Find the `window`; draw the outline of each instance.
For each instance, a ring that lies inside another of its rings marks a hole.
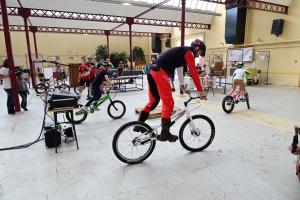
[[[215,11],[216,9],[217,4],[215,3],[199,0],[186,0],[186,8],[193,9],[206,10],[211,11]],[[137,2],[153,4],[157,4],[163,1],[164,0],[133,0],[131,1]],[[165,5],[177,7],[181,7],[181,0],[170,0],[170,1],[165,4]]]

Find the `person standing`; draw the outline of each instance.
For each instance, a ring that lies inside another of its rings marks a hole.
[[[90,73],[91,78],[90,81],[92,83],[94,81],[96,72],[97,69],[95,65],[92,61],[93,61],[93,56],[88,56],[88,63],[91,70]],[[93,95],[93,89],[91,92],[91,95]],[[89,99],[89,96],[88,97]]]
[[[82,60],[82,64],[79,67],[79,76],[78,80],[79,84],[79,97],[81,97],[81,95],[83,88],[83,86],[85,83],[88,88],[88,100],[89,98],[89,94],[91,94],[91,80],[90,72],[91,70],[88,63],[86,61],[86,57],[82,57],[81,60]]]
[[[27,106],[27,95],[31,94],[29,93],[26,81],[23,79],[22,75],[23,73],[19,71],[17,72],[16,73],[17,78],[18,92],[22,99],[21,104],[21,108],[25,110],[26,111],[28,111]]]
[[[7,104],[8,114],[15,114],[14,103],[12,91],[11,81],[10,74],[11,74],[8,67],[8,59],[5,59],[3,63],[2,68],[0,70],[0,79],[3,79],[3,88],[7,94]]]
[[[199,93],[200,99],[206,100],[206,95],[203,90],[196,68],[195,63],[195,58],[199,57],[199,55],[204,58],[206,50],[206,46],[202,40],[196,39],[192,42],[190,47],[176,47],[169,49],[160,55],[158,59],[154,61],[150,68],[150,71],[147,76],[148,82],[148,93],[149,101],[141,112],[138,121],[145,122],[148,118],[150,112],[156,108],[160,101],[161,98],[162,102],[162,107],[161,124],[162,128],[161,133],[158,137],[159,141],[164,141],[175,142],[179,137],[170,133],[171,121],[171,113],[174,107],[174,100],[172,96],[172,89],[169,82],[168,77],[178,68],[187,64],[191,73],[192,78]],[[180,87],[184,92],[188,91],[184,86],[184,78],[182,73],[177,73],[180,85]],[[145,127],[135,126],[133,130],[135,132],[146,132]]]

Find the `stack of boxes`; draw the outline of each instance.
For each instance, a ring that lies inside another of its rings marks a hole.
[[[214,62],[214,66],[215,67],[211,68],[211,73],[213,73],[215,77],[216,76],[224,76],[223,63],[223,61],[216,61]]]

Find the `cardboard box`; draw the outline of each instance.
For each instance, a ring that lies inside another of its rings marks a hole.
[[[215,61],[214,64],[214,69],[218,70],[222,70],[223,68],[223,61]]]
[[[222,70],[212,70],[212,72],[214,75],[215,76],[224,76],[224,71]]]
[[[202,72],[200,75],[200,77],[204,77],[208,74],[206,72]]]

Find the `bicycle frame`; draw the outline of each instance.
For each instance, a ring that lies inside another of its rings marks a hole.
[[[91,111],[97,110],[95,109],[97,108],[103,103],[107,100],[109,99],[111,103],[112,101],[112,100],[109,94],[110,89],[109,89],[106,95],[98,100],[95,101],[91,103],[91,105],[89,107]],[[85,111],[81,109],[80,111],[79,109],[79,111],[74,114],[76,115],[81,115],[85,113],[87,111]],[[118,110],[114,105],[112,106],[117,110]]]
[[[188,92],[187,94],[189,95],[190,99],[186,102],[184,102],[184,106],[186,107],[178,111],[171,116],[171,123],[170,127],[171,127],[182,117],[186,114],[186,118],[189,118],[190,120],[190,125],[193,131],[195,131],[196,130],[195,125],[190,114],[189,108],[188,107],[188,103],[192,100],[197,99],[192,97],[191,96]],[[161,125],[155,126],[154,125],[152,133],[155,132],[157,136],[158,134],[158,129],[162,126]]]

